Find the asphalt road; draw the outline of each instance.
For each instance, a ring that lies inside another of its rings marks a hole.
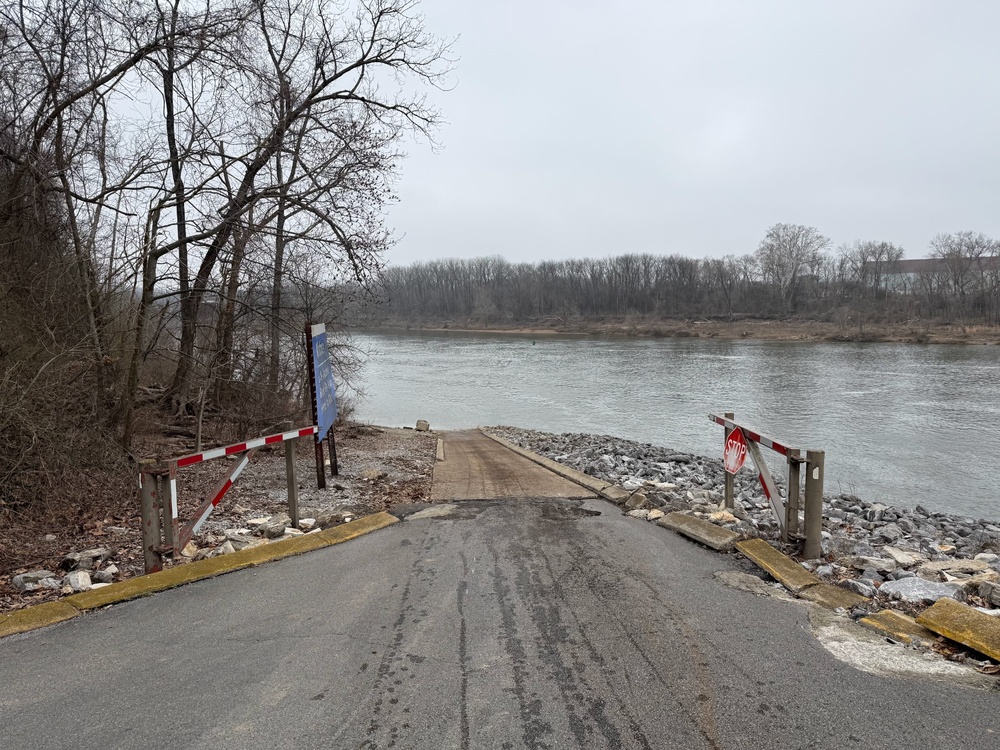
[[[813,635],[805,604],[760,597],[723,585],[712,573],[739,568],[736,558],[706,551],[657,526],[622,516],[618,508],[602,500],[516,498],[458,503],[446,517],[408,520],[357,540],[91,613],[52,628],[0,641],[0,747],[20,750],[138,748],[569,748],[986,748],[1000,747],[1000,693],[916,679],[888,678],[862,672],[834,658]]]

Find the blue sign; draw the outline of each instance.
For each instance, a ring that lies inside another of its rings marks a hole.
[[[337,406],[335,385],[326,334],[325,325],[319,324],[310,327],[310,342],[312,350],[313,377],[315,386],[314,401],[318,430],[316,437],[317,443],[324,439],[337,417]]]

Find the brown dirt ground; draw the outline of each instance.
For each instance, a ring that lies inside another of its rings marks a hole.
[[[402,503],[430,501],[431,479],[437,440],[432,434],[406,429],[386,428],[350,423],[336,430],[339,476],[331,479],[327,468],[327,489],[318,490],[314,450],[308,438],[299,441],[296,464],[300,517],[305,518],[327,511],[349,510],[359,517],[379,512]],[[137,485],[134,497],[118,504],[118,508],[104,517],[83,516],[80,523],[49,521],[48,525],[25,519],[4,529],[5,536],[0,563],[0,612],[10,611],[59,598],[63,594],[54,590],[19,593],[9,584],[13,575],[43,568],[61,574],[59,563],[68,552],[108,546],[112,551],[111,561],[120,569],[118,580],[143,574],[143,562]],[[224,542],[223,530],[243,527],[248,519],[288,512],[284,450],[279,447],[260,450],[193,540],[199,548],[214,547]],[[182,519],[199,505],[229,468],[236,457],[205,462],[179,471],[178,479],[179,508]],[[173,439],[165,456],[178,456],[192,452],[193,446]]]
[[[531,335],[562,334],[649,337],[743,339],[783,341],[838,341],[932,344],[962,344],[993,345],[1000,344],[1000,327],[926,323],[918,322],[865,324],[864,328],[817,320],[770,320],[745,318],[738,320],[655,320],[627,319],[599,321],[548,319],[535,325],[510,325],[484,324],[468,320],[401,324],[384,327],[393,330],[404,329],[434,331],[509,333]]]

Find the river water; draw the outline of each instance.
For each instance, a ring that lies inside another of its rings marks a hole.
[[[410,332],[358,336],[354,342],[369,354],[360,380],[365,396],[358,404],[356,418],[370,423],[404,426],[426,418],[436,430],[502,424],[548,431],[606,434],[721,458],[723,429],[708,420],[709,412],[735,411],[737,420],[796,447],[826,451],[826,493],[845,492],[903,507],[921,504],[930,509],[994,519],[1000,518],[1000,455],[1000,347],[661,339]]]

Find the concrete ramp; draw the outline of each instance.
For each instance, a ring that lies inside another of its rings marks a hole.
[[[514,498],[586,498],[595,497],[594,493],[517,454],[476,430],[442,433],[444,459],[436,462],[433,474],[432,501]]]

